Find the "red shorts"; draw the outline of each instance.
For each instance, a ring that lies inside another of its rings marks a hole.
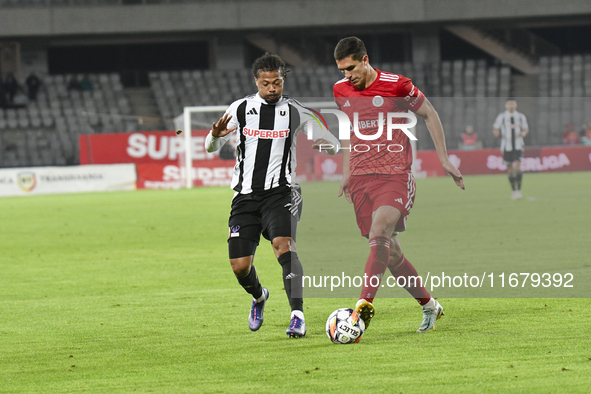
[[[351,176],[349,180],[349,189],[353,201],[357,223],[361,231],[362,235],[368,237],[372,222],[372,213],[381,206],[392,206],[400,211],[402,215],[396,226],[395,232],[405,231],[406,225],[406,218],[410,211],[414,203],[416,188],[414,176],[410,172],[407,174],[398,174],[394,175],[378,174]]]

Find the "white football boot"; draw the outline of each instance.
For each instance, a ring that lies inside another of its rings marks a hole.
[[[417,332],[422,333],[433,331],[435,331],[435,324],[436,320],[440,319],[444,314],[443,308],[437,301],[433,299],[434,303],[434,307],[428,308],[423,307],[423,319],[421,325],[417,331]]]

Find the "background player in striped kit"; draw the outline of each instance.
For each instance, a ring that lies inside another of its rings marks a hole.
[[[304,107],[296,101],[282,95],[286,71],[285,63],[276,55],[266,54],[253,63],[253,73],[258,92],[232,103],[222,118],[214,123],[205,143],[208,152],[219,150],[235,131],[238,140],[235,169],[231,186],[235,191],[229,222],[229,233],[228,242],[230,262],[238,281],[253,298],[249,319],[249,329],[257,331],[263,323],[263,311],[270,292],[260,284],[253,261],[261,234],[272,243],[273,250],[283,270],[283,282],[291,308],[291,320],[286,332],[289,337],[298,338],[307,334],[303,311],[302,282],[303,269],[297,255],[295,246],[296,228],[301,214],[302,202],[299,185],[295,184],[296,150],[296,141],[299,131],[307,132],[305,125],[309,123],[315,139],[313,147],[332,146],[328,153],[335,154],[341,144],[313,115],[313,111]]]
[[[464,189],[462,174],[448,159],[443,129],[437,112],[419,89],[412,84],[411,80],[400,75],[379,71],[370,65],[365,46],[356,36],[342,39],[337,45],[334,54],[338,68],[346,77],[335,83],[333,90],[335,101],[340,109],[347,114],[353,124],[356,113],[359,121],[357,127],[351,134],[349,151],[343,143],[343,179],[340,186],[339,196],[344,193],[348,201],[353,203],[358,224],[362,235],[369,239],[370,253],[365,266],[364,277],[368,278],[364,285],[355,309],[367,325],[374,314],[373,300],[380,286],[381,280],[387,267],[395,278],[404,277],[405,289],[423,306],[423,320],[417,332],[427,332],[435,329],[435,321],[443,315],[443,308],[429,293],[421,283],[412,282],[410,278],[419,276],[417,271],[403,254],[397,234],[405,229],[407,216],[414,202],[415,184],[411,170],[412,152],[408,135],[396,129],[391,140],[377,129],[385,127],[379,124],[379,114],[385,119],[384,113],[413,111],[425,120],[443,167],[453,178],[458,187]],[[359,151],[354,148],[357,144],[363,145],[364,139],[379,134],[379,138],[371,142],[375,148],[382,146],[382,150]],[[391,151],[384,148],[387,146],[402,147]],[[394,123],[407,123],[404,117]],[[359,137],[358,132],[365,136]]]
[[[517,104],[513,98],[508,98],[505,104],[506,111],[499,114],[496,119],[493,126],[493,133],[497,138],[501,136],[501,150],[507,170],[507,174],[512,188],[512,199],[522,199],[521,189],[522,181],[522,173],[520,169],[520,162],[523,156],[524,148],[524,138],[529,132],[526,116],[516,110]]]

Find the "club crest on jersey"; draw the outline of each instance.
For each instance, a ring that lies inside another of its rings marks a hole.
[[[279,109],[277,112],[278,116],[282,118],[286,118],[288,115],[288,113],[286,109]]]
[[[384,98],[378,95],[374,97],[373,96],[372,104],[376,107],[381,107],[384,103]]]

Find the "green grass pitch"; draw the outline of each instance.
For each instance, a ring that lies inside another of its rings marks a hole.
[[[325,392],[464,393],[484,392],[587,393],[591,383],[590,298],[528,298],[527,290],[510,298],[489,298],[476,290],[460,299],[434,290],[447,315],[437,323],[437,332],[416,334],[422,316],[418,304],[397,289],[376,300],[377,315],[359,345],[334,345],[327,339],[324,329],[326,317],[337,307],[353,307],[358,290],[344,299],[324,293],[304,301],[308,336],[292,341],[285,334],[290,312],[282,287],[281,270],[267,242],[262,241],[255,260],[262,283],[272,292],[261,330],[250,333],[246,322],[251,300],[234,278],[227,257],[227,220],[232,192],[226,188],[37,196],[0,199],[0,393],[308,393]],[[471,270],[475,272],[521,269],[572,270],[581,279],[590,272],[591,172],[581,173],[524,174],[524,200],[511,202],[508,182],[505,176],[466,177],[466,191],[460,191],[449,178],[419,179],[417,201],[409,218],[408,231],[400,236],[404,252],[422,274],[426,270]],[[298,236],[298,253],[308,274],[348,267],[356,274],[361,273],[368,253],[367,241],[358,235],[350,205],[336,197],[338,183],[304,183],[305,208]],[[578,291],[588,297],[589,281],[577,281]]]

